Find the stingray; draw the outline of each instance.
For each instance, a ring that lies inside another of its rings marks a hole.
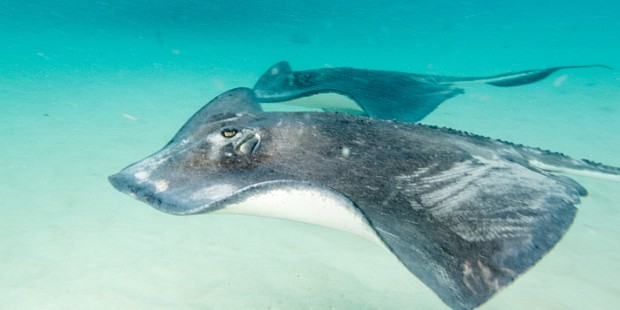
[[[360,114],[354,110],[329,107],[321,107],[328,111],[342,111],[386,119],[414,122],[420,121],[434,110],[444,101],[459,94],[464,94],[464,89],[455,86],[470,83],[488,84],[503,87],[518,86],[537,82],[562,69],[594,67],[612,68],[602,65],[565,66],[533,70],[528,70],[485,77],[460,77],[428,75],[390,71],[369,70],[350,68],[326,68],[294,72],[288,62],[283,61],[275,64],[265,72],[253,87],[258,101],[266,103],[284,101],[322,93],[337,93],[348,97],[357,103],[361,109]]]
[[[237,88],[220,95],[197,112],[161,150],[109,177],[114,187],[164,212],[176,215],[228,212],[278,217],[322,225],[360,234],[385,246],[416,276],[435,292],[446,304],[455,309],[469,309],[482,304],[541,259],[563,236],[573,221],[580,198],[587,190],[558,170],[580,174],[592,173],[620,179],[620,169],[584,160],[576,160],[560,154],[492,139],[455,130],[340,113],[314,112],[263,112],[251,89]],[[288,195],[298,201],[283,203],[278,198]]]

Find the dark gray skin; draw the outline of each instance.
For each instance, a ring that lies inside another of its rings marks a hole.
[[[163,149],[108,178],[114,187],[165,212],[178,215],[205,213],[225,208],[231,204],[275,188],[314,190],[351,204],[384,243],[408,269],[433,290],[449,306],[455,309],[471,309],[483,303],[533,265],[555,245],[573,222],[580,199],[587,191],[572,179],[530,166],[529,161],[536,160],[550,166],[592,171],[618,176],[620,169],[569,158],[560,154],[508,143],[449,129],[335,113],[300,113],[262,112],[251,89],[239,88],[220,95],[195,114]]]
[[[336,93],[347,96],[357,103],[366,115],[378,118],[411,122],[420,121],[434,110],[444,101],[456,95],[464,93],[464,90],[454,86],[460,83],[484,83],[496,86],[507,87],[524,85],[540,81],[560,69],[595,67],[612,68],[601,65],[565,66],[534,70],[528,70],[485,77],[458,77],[426,75],[389,71],[370,70],[350,68],[327,68],[293,72],[288,62],[283,61],[274,65],[264,73],[254,87],[257,99],[261,102],[280,102],[321,93]]]

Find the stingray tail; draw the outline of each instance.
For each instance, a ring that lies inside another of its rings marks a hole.
[[[523,157],[527,159],[528,165],[544,171],[583,176],[592,177],[611,181],[620,182],[620,167],[611,166],[585,159],[574,159],[563,154],[534,148],[520,146],[518,151]]]
[[[501,87],[509,87],[530,84],[542,80],[555,72],[562,69],[583,68],[598,67],[612,70],[611,67],[604,65],[598,65],[565,66],[555,67],[543,69],[527,70],[512,73],[508,73],[485,77],[437,77],[437,81],[440,83],[483,83]]]

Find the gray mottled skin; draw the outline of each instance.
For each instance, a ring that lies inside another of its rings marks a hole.
[[[446,304],[455,309],[468,309],[480,305],[534,264],[559,241],[573,221],[580,198],[587,191],[573,180],[530,166],[527,161],[534,159],[550,165],[589,170],[618,175],[620,169],[572,159],[556,153],[546,152],[448,129],[334,113],[268,113],[260,111],[251,89],[238,88],[220,95],[195,114],[163,149],[151,156],[128,167],[108,179],[114,187],[166,212],[179,215],[204,213],[224,208],[231,203],[274,188],[300,188],[317,189],[351,201],[384,243],[408,269],[432,289]]]
[[[598,65],[556,67],[536,70],[529,70],[486,77],[457,77],[426,75],[389,71],[370,70],[350,68],[328,68],[300,71],[293,71],[288,63],[283,61],[275,64],[263,74],[254,87],[257,99],[262,102],[279,102],[316,94],[333,92],[344,95],[352,99],[362,108],[366,115],[383,119],[388,119],[409,122],[416,122],[421,120],[433,111],[442,102],[454,96],[464,93],[464,90],[454,86],[460,83],[484,83],[492,85],[506,87],[523,85],[536,82],[545,78],[560,69],[591,67],[610,67]]]

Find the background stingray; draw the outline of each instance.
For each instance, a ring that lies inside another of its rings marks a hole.
[[[549,172],[547,168],[620,175],[620,169],[570,158],[559,154],[507,143],[448,129],[394,122],[350,115],[329,113],[266,113],[261,111],[252,91],[248,89],[235,89],[219,96],[196,113],[163,149],[151,156],[126,168],[109,178],[114,187],[168,213],[182,215],[230,209],[248,213],[266,213],[251,203],[254,196],[276,194],[286,191],[309,193],[337,202],[337,208],[312,215],[313,209],[301,209],[296,206],[282,206],[278,216],[299,219],[309,214],[319,221],[328,219],[335,214],[347,214],[348,222],[359,225],[393,252],[406,267],[432,289],[447,304],[456,310],[476,307],[487,300],[534,264],[559,241],[573,221],[579,197],[586,194],[586,190],[572,179]]]
[[[454,86],[468,83],[484,83],[496,86],[507,87],[524,85],[540,81],[560,69],[595,67],[612,68],[602,65],[564,66],[533,70],[529,70],[484,77],[460,77],[427,75],[390,71],[370,70],[350,68],[326,68],[301,71],[292,71],[291,67],[288,62],[282,61],[274,65],[263,74],[254,87],[257,99],[261,102],[279,102],[316,94],[333,92],[347,96],[357,103],[366,115],[384,119],[389,119],[410,122],[416,122],[421,120],[433,111],[442,102],[454,96],[464,93],[464,90]],[[339,111],[335,108],[320,106],[330,111]]]

